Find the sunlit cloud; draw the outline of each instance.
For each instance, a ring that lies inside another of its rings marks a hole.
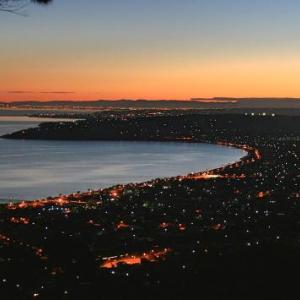
[[[31,91],[25,91],[19,90],[21,91],[7,91],[8,94],[75,94],[75,92],[71,91],[37,91],[39,92]]]

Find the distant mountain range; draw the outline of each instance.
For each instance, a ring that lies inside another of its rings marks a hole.
[[[44,102],[36,101],[1,102],[0,103],[0,108],[4,108],[8,109],[13,108],[18,108],[22,109],[27,108],[83,108],[89,108],[93,109],[102,108],[175,108],[200,108],[207,109],[252,108],[267,108],[300,109],[300,98],[238,98],[216,97],[214,98],[193,98],[190,100],[147,100],[143,99],[135,100],[126,99],[118,100],[107,100],[85,101],[48,101]]]

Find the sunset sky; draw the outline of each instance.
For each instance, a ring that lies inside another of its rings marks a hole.
[[[22,100],[99,99],[140,98],[155,99],[188,99],[192,97],[232,96],[239,97],[300,97],[300,0],[294,0],[105,0],[55,0],[50,6],[44,7],[30,5],[25,10],[28,16],[24,17],[0,12],[0,101]]]

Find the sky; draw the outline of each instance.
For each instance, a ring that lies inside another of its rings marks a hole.
[[[201,97],[225,96],[230,97],[300,97],[300,0],[294,0],[75,0],[54,0],[53,4],[46,7],[31,5],[25,8],[26,17],[0,12],[0,101],[33,100],[138,99],[187,99]]]

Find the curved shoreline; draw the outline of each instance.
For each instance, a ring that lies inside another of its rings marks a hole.
[[[225,168],[241,163],[249,157],[250,153],[253,149],[252,147],[245,145],[239,145],[230,143],[222,142],[216,142],[212,140],[206,140],[194,139],[190,137],[179,136],[174,138],[169,138],[151,139],[143,138],[133,139],[129,138],[117,139],[62,139],[45,138],[39,139],[29,137],[24,139],[20,137],[20,134],[26,133],[30,129],[22,129],[16,132],[11,133],[0,136],[3,139],[41,141],[57,141],[70,142],[74,141],[79,142],[79,141],[100,142],[136,142],[136,143],[140,142],[177,143],[188,143],[199,144],[216,145],[238,149],[246,153],[237,160],[233,161],[212,169],[209,169],[201,171],[196,171],[177,175],[173,175],[160,177],[153,177],[148,180],[140,182],[131,182],[124,184],[115,184],[102,188],[98,188],[92,190],[98,192],[104,190],[108,190],[121,185],[125,187],[134,185],[137,186],[142,185],[149,182],[154,182],[158,179],[171,180],[175,178],[179,179],[206,176],[208,179],[213,173],[218,172]],[[18,200],[2,199],[1,204],[13,203],[30,202],[39,201],[44,200],[50,198],[56,199],[61,198],[60,194],[58,195],[50,195],[45,198],[45,197],[37,199],[24,200]],[[44,123],[41,123],[31,129],[37,129]],[[69,194],[65,194],[63,197],[65,198],[69,196],[74,195],[74,193]],[[90,192],[87,190],[80,193],[84,195]]]
[[[184,175],[171,176],[167,177],[159,177],[151,179],[147,181],[134,183],[118,184],[103,188],[93,190],[89,190],[78,193],[74,193],[54,196],[49,196],[46,198],[36,199],[21,201],[13,201],[2,202],[0,205],[8,206],[10,209],[32,207],[37,207],[50,204],[52,203],[61,205],[69,203],[78,204],[85,204],[85,202],[77,201],[71,201],[70,198],[73,198],[76,194],[76,198],[79,199],[83,197],[90,196],[95,193],[109,192],[117,189],[119,193],[127,188],[142,188],[146,186],[155,184],[158,180],[169,181],[176,180],[181,181],[185,179],[204,180],[223,178],[228,178],[243,179],[244,175],[235,175],[221,174],[225,169],[235,167],[253,162],[262,158],[261,157],[259,150],[248,145],[240,145],[222,141],[216,143],[207,140],[203,141],[183,138],[184,139],[179,138],[172,140],[142,140],[145,142],[160,142],[164,143],[167,142],[204,144],[217,145],[234,148],[244,151],[247,153],[238,160],[216,168],[203,171],[188,173]],[[128,141],[137,142],[141,142],[141,140],[117,140],[120,142]],[[105,140],[106,141],[117,141],[115,140]],[[76,139],[71,141],[77,141]],[[97,140],[100,142],[103,140]]]

